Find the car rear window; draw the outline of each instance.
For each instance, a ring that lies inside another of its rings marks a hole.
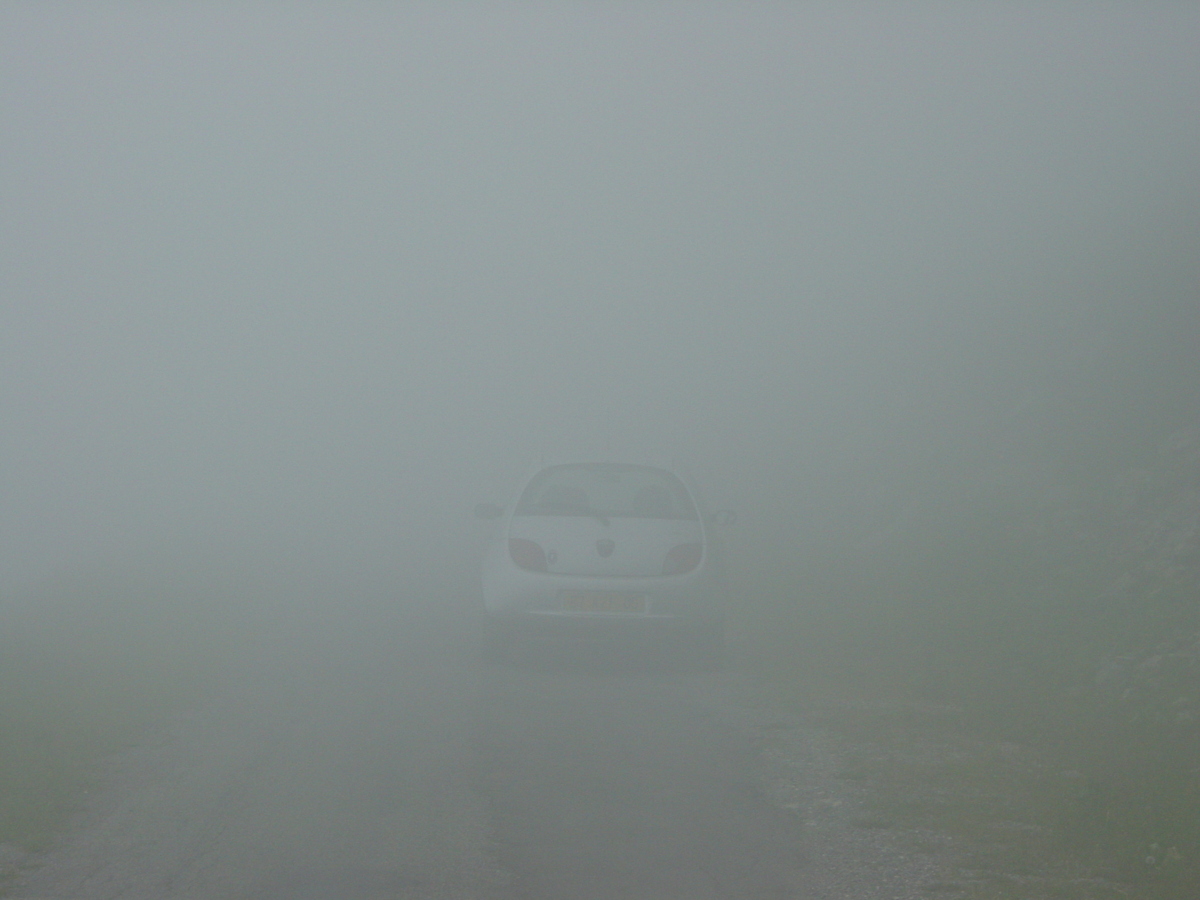
[[[647,466],[604,464],[574,464],[547,468],[533,478],[522,494],[515,511],[516,515],[589,516],[697,520],[698,515],[689,493],[677,476],[663,470]]]

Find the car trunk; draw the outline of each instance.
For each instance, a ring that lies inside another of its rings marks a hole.
[[[663,575],[667,554],[674,548],[684,544],[700,544],[702,539],[699,522],[688,520],[587,516],[520,515],[512,517],[508,537],[529,540],[538,544],[546,554],[546,571],[556,574],[601,577],[642,577]]]

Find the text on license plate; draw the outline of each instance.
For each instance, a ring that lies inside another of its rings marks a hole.
[[[563,591],[560,596],[563,611],[597,613],[628,614],[643,614],[646,610],[646,598],[644,594],[629,592],[591,591]]]

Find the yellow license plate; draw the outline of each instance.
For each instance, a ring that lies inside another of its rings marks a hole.
[[[564,611],[576,612],[622,614],[644,614],[646,610],[646,595],[629,592],[581,591],[564,591],[561,595],[561,606]]]

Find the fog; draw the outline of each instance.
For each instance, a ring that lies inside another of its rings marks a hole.
[[[272,569],[294,566],[380,585],[474,578],[479,538],[473,503],[507,500],[516,480],[541,458],[676,458],[698,475],[713,504],[739,510],[738,548],[755,566],[787,565],[797,547],[1003,493],[1042,491],[1048,466],[1031,409],[1064,382],[1086,380],[1114,338],[1155,308],[1178,311],[1195,302],[1200,14],[1185,5],[764,5],[307,5],[287,10],[245,5],[8,5],[0,15],[1,179],[0,343],[1,590],[8,596],[100,568],[190,558]]]
[[[52,852],[21,896],[652,896],[823,896],[896,896],[924,896],[911,855],[879,857],[879,828],[849,818],[879,759],[901,772],[905,753],[872,750],[904,716],[864,725],[848,698],[966,711],[934,747],[968,747],[986,777],[917,775],[910,784],[999,816],[1031,842],[1053,833],[1063,853],[1134,883],[1153,864],[1189,898],[1196,882],[1195,782],[1200,415],[1200,6],[1164,3],[341,4],[3,4],[0,22],[0,894],[9,888],[16,847],[45,847],[83,800],[97,765],[157,723],[158,737],[108,766],[115,816]],[[720,537],[729,559],[728,667],[716,670],[572,669],[574,647],[541,668],[479,654],[480,560],[491,526],[472,515],[477,503],[504,503],[539,461],[659,461],[691,472],[710,507],[738,513]],[[759,787],[796,747],[819,747],[841,726],[844,754],[791,759],[788,794]],[[758,727],[750,713],[774,703],[796,722]],[[500,866],[513,880],[457,889]],[[1059,769],[1078,778],[1020,782]]]

